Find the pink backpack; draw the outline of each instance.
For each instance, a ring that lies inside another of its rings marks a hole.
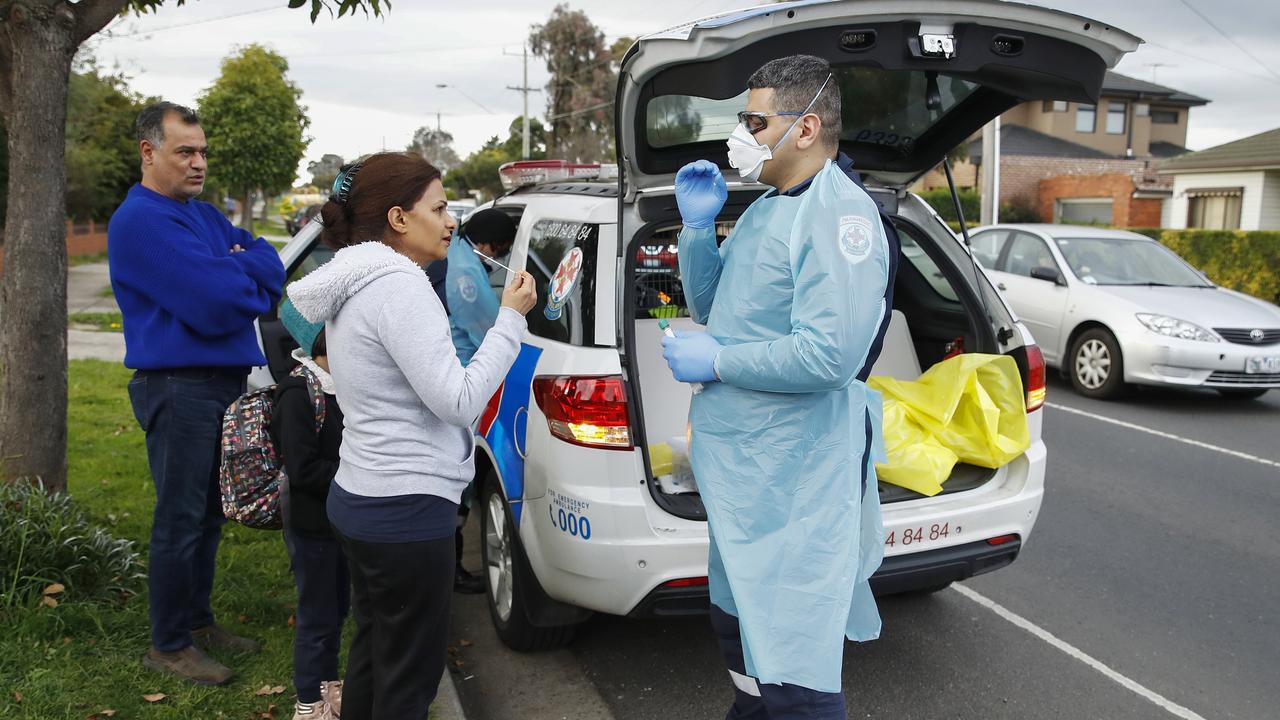
[[[224,413],[221,443],[220,488],[224,516],[248,527],[262,529],[280,529],[283,525],[280,504],[280,495],[287,482],[284,466],[270,433],[277,386],[271,385],[243,394]],[[318,381],[312,373],[300,365],[289,374],[305,378],[315,409],[317,434],[323,426],[325,415],[325,398]]]

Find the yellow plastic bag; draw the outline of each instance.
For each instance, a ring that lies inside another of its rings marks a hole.
[[[939,493],[957,460],[986,468],[999,468],[1025,451],[1030,445],[1023,386],[1014,359],[1003,355],[962,354],[935,365],[913,382],[880,376],[870,378],[868,385],[885,395],[883,434],[889,462],[876,466],[879,479],[930,496]]]

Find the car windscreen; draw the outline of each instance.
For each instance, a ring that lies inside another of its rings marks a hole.
[[[1056,243],[1073,273],[1085,283],[1100,285],[1139,285],[1207,287],[1212,286],[1172,251],[1153,241],[1119,237],[1090,237],[1086,238],[1056,238]]]
[[[848,67],[834,70],[843,97],[841,141],[847,146],[870,145],[907,155],[915,141],[980,87],[969,81],[936,73],[936,86],[931,86],[930,73],[919,71],[891,71],[866,67]],[[664,95],[653,98],[646,107],[646,138],[653,148],[666,148],[695,142],[726,139],[738,123],[736,114],[746,108],[746,91],[734,97],[721,100],[685,95]],[[774,109],[785,112],[800,112],[804,107]],[[936,101],[930,109],[929,97],[936,90]]]

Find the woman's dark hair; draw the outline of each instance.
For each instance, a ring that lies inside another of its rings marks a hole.
[[[363,242],[382,240],[387,226],[387,211],[396,206],[409,210],[424,195],[429,185],[443,176],[440,170],[417,154],[411,153],[380,153],[369,156],[361,162],[343,167],[343,172],[355,171],[345,199],[332,195],[320,210],[323,225],[322,242],[335,250]]]
[[[327,347],[326,334],[324,329],[322,328],[314,341],[310,354],[312,358],[324,356],[327,356]]]

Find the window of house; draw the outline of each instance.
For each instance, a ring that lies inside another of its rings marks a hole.
[[[1151,122],[1154,124],[1177,124],[1179,119],[1177,110],[1164,108],[1157,108],[1153,107],[1150,111]]]
[[[1112,221],[1113,198],[1062,198],[1055,201],[1055,215],[1054,222],[1065,224],[1103,225],[1110,225]]]
[[[1059,101],[1047,100],[1043,102],[1043,112],[1066,112],[1068,109],[1068,105],[1067,101]]]
[[[1077,107],[1076,127],[1076,131],[1080,133],[1094,133],[1096,124],[1096,106],[1082,104]]]
[[[1226,230],[1240,228],[1243,188],[1215,188],[1187,190],[1188,204],[1187,228]]]
[[[1126,103],[1112,101],[1108,103],[1108,109],[1106,121],[1106,132],[1109,134],[1123,134],[1125,130],[1127,107]]]

